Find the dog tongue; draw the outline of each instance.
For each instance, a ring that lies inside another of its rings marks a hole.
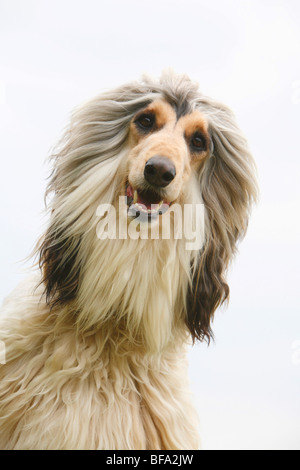
[[[127,198],[128,197],[133,198],[133,188],[129,185],[128,184],[126,191]]]

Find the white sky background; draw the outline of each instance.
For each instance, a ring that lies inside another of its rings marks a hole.
[[[220,99],[234,109],[241,127],[247,136],[258,166],[261,191],[260,203],[253,215],[247,237],[230,272],[231,300],[229,307],[217,313],[214,322],[216,342],[209,347],[198,345],[190,353],[190,378],[201,420],[203,449],[300,449],[300,320],[299,316],[300,168],[299,134],[300,112],[300,2],[296,0],[236,0],[232,1],[216,0],[153,0],[146,2],[136,0],[34,1],[0,0],[0,188],[1,232],[0,297],[1,301],[24,275],[24,264],[17,263],[28,255],[46,223],[42,215],[44,192],[49,169],[44,162],[52,147],[56,142],[72,108],[103,90],[139,77],[145,72],[157,76],[164,67],[171,66],[177,71],[186,73],[199,82],[203,93]]]

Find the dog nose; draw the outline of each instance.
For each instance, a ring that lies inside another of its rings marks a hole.
[[[144,176],[147,182],[151,184],[156,186],[163,187],[169,185],[176,175],[176,170],[175,166],[172,161],[168,158],[163,156],[157,156],[152,157],[148,160],[145,166],[144,171]]]

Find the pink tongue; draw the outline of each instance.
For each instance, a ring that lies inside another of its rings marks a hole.
[[[127,188],[126,193],[128,198],[129,197],[133,197],[133,190],[131,186],[129,185]]]

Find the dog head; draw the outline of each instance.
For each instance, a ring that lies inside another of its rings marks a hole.
[[[146,78],[140,82],[132,83],[102,95],[76,110],[54,158],[54,171],[48,190],[53,196],[50,208],[52,213],[49,229],[38,248],[46,293],[46,299],[50,306],[63,305],[75,301],[82,278],[82,271],[88,257],[86,233],[95,228],[95,212],[99,203],[115,203],[118,196],[125,195],[127,199],[129,217],[134,218],[143,211],[148,223],[163,216],[174,203],[185,204],[188,192],[191,198],[205,204],[205,242],[203,248],[191,257],[188,287],[182,307],[185,311],[185,323],[194,340],[208,339],[212,336],[211,323],[215,310],[229,297],[229,288],[226,282],[226,270],[236,251],[237,243],[245,235],[251,207],[257,196],[255,166],[246,141],[236,123],[232,112],[225,106],[201,94],[197,86],[186,77],[167,72],[158,82]]]
[[[196,173],[210,154],[211,148],[211,139],[208,129],[208,123],[201,111],[185,109],[180,111],[165,100],[157,99],[137,113],[132,119],[130,124],[129,139],[130,151],[128,157],[126,191],[126,195],[128,199],[129,213],[133,218],[136,213],[145,214],[150,221],[156,218],[176,202],[184,203],[184,195],[192,173]]]

